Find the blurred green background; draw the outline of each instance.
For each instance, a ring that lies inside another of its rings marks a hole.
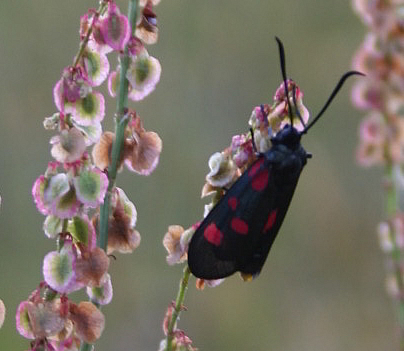
[[[349,1],[322,0],[242,1],[217,1],[163,0],[156,10],[159,22],[160,38],[158,44],[149,48],[150,54],[159,58],[163,68],[161,81],[156,91],[143,102],[132,104],[144,119],[146,129],[158,131],[164,145],[159,166],[151,177],[140,177],[125,171],[119,175],[118,182],[138,208],[138,229],[142,236],[142,243],[135,253],[127,256],[120,255],[110,266],[114,290],[114,301],[102,311],[106,314],[106,328],[96,347],[97,351],[156,350],[163,336],[161,325],[166,308],[175,297],[182,272],[182,266],[169,267],[166,263],[162,239],[168,225],[177,223],[187,227],[202,218],[204,201],[199,200],[209,156],[229,145],[232,135],[246,131],[251,110],[255,105],[270,101],[281,79],[275,34],[282,39],[286,48],[287,71],[303,90],[305,104],[314,115],[320,109],[342,73],[350,69],[352,56],[364,37],[365,28],[353,12]],[[353,78],[344,88],[321,121],[302,141],[306,149],[314,154],[302,175],[287,217],[259,278],[250,283],[243,283],[236,274],[214,289],[196,290],[192,278],[185,303],[189,310],[182,314],[178,328],[184,329],[201,351],[238,350],[397,350],[397,332],[393,307],[384,290],[384,258],[379,249],[375,228],[382,215],[381,169],[363,170],[355,164],[354,153],[361,114],[351,106],[350,94]],[[44,255],[56,246],[42,232],[43,217],[32,202],[31,189],[34,180],[43,173],[50,158],[49,138],[53,135],[42,128],[42,119],[56,111],[52,99],[52,88],[65,66],[71,63],[78,47],[78,29],[80,16],[90,7],[97,7],[97,1],[35,1],[0,1],[0,192],[3,200],[0,216],[0,296],[8,308],[5,324],[0,331],[0,350],[27,350],[29,343],[15,332],[15,311],[19,302],[27,297],[42,278],[41,268]],[[108,112],[104,124],[105,129],[112,130],[115,101],[107,97]],[[118,0],[119,7],[126,13],[127,1]],[[111,58],[111,66],[115,67],[116,59]],[[76,300],[86,297],[79,293]]]

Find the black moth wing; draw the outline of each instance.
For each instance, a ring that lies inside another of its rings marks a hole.
[[[204,279],[218,279],[226,277],[238,271],[255,276],[260,272],[285,216],[304,165],[306,164],[307,154],[301,146],[299,137],[298,143],[291,148],[281,142],[274,145],[265,154],[261,154],[251,167],[244,172],[202,222],[194,234],[189,245],[188,254],[188,264],[191,271],[195,276]]]

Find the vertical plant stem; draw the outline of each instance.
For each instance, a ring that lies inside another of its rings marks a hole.
[[[120,83],[118,93],[118,97],[115,128],[115,141],[112,146],[111,157],[111,163],[108,168],[108,177],[109,183],[106,195],[105,194],[104,202],[100,207],[100,216],[99,231],[97,239],[97,246],[106,251],[108,239],[108,226],[110,199],[111,199],[112,191],[115,185],[118,164],[123,147],[125,130],[128,123],[128,119],[125,113],[128,103],[128,88],[129,84],[126,78],[126,74],[130,62],[128,46],[125,46],[124,53],[121,58],[120,79]],[[128,18],[133,32],[136,27],[136,23],[138,4],[138,0],[129,0]],[[80,347],[80,351],[88,351],[92,350],[92,345],[83,342]]]
[[[187,265],[184,269],[183,277],[180,283],[178,292],[174,309],[171,320],[168,327],[166,342],[166,351],[172,351],[173,331],[176,323],[180,314],[188,284],[189,278],[191,273]]]
[[[91,23],[84,39],[81,41],[79,51],[75,58],[73,65],[74,67],[78,64],[80,59],[84,52],[90,37],[91,33],[92,33],[93,25],[100,15],[102,15],[106,9],[108,5],[108,1],[102,1],[97,11],[95,12]]]
[[[391,257],[393,264],[393,271],[397,285],[398,295],[397,317],[401,335],[400,336],[401,349],[404,350],[404,283],[401,268],[401,251],[397,244],[397,235],[399,234],[392,230],[391,235],[391,241],[393,245],[393,249],[391,253]],[[393,170],[393,165],[389,164],[386,168],[386,176],[388,179],[388,184],[386,198],[386,210],[387,218],[390,219],[394,218],[397,214],[399,212],[397,200],[397,190],[395,185],[394,187]]]
[[[100,208],[100,226],[99,235],[97,241],[97,245],[102,249],[106,250],[108,238],[108,228],[109,208],[112,191],[115,185],[118,164],[123,147],[125,129],[128,123],[128,119],[125,113],[128,103],[128,89],[129,83],[126,77],[126,73],[130,62],[128,47],[126,45],[121,61],[119,85],[117,104],[115,131],[115,141],[112,146],[111,157],[111,163],[108,168],[108,175],[109,183],[107,192],[103,204]],[[129,5],[128,14],[129,22],[133,32],[136,27],[136,23],[138,4],[138,0],[130,0]]]

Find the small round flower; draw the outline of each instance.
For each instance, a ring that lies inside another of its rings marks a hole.
[[[358,50],[355,55],[353,59],[352,65],[354,69],[365,73],[374,78],[383,80],[389,74],[390,66],[383,52],[380,47],[380,41],[375,33],[370,32],[367,35],[362,45]]]
[[[91,221],[88,219],[87,215],[83,214],[84,215],[73,217],[68,223],[67,230],[73,238],[75,242],[83,244],[91,250],[95,248],[96,244],[96,233]]]
[[[62,231],[63,225],[63,220],[60,218],[56,216],[50,215],[48,215],[45,220],[43,225],[43,229],[45,234],[48,238],[53,239],[57,237]]]
[[[361,79],[356,81],[352,89],[351,98],[354,105],[359,109],[365,110],[374,109],[379,110],[382,108],[384,91],[383,83],[372,79]]]
[[[69,218],[73,216],[77,213],[79,205],[76,196],[74,189],[70,187],[69,179],[67,175],[63,173],[58,173],[49,179],[42,195],[43,204],[47,207],[48,211],[49,212],[45,214],[52,214],[61,218]]]
[[[166,259],[168,264],[171,265],[184,262],[187,258],[187,253],[182,245],[180,240],[182,235],[184,232],[184,228],[179,225],[172,225],[168,227],[168,232],[164,236],[163,240],[163,244],[166,249],[168,253]]]
[[[237,135],[232,137],[232,141],[231,148],[233,156],[233,160],[238,168],[242,168],[249,163],[255,155],[255,152],[253,148],[252,140],[247,138],[245,135]]]
[[[207,174],[206,179],[207,182],[216,187],[223,187],[228,185],[232,182],[234,177],[236,174],[237,168],[235,164],[227,153],[223,152],[217,152],[211,156],[209,160],[209,164],[210,172]]]
[[[359,131],[360,143],[357,149],[357,154],[356,154],[358,163],[366,167],[383,164],[385,161],[385,155],[386,127],[382,115],[377,112],[372,112],[367,118],[363,119],[360,125]]]
[[[92,152],[92,156],[95,166],[102,170],[107,169],[111,162],[111,154],[113,142],[115,141],[115,134],[109,131],[105,131],[102,135],[98,142],[94,146]],[[122,152],[118,166],[118,170],[121,170],[123,165],[124,159],[124,152]]]
[[[74,186],[76,191],[77,197],[84,205],[94,208],[103,203],[103,200],[108,187],[108,177],[101,171],[97,168],[91,168],[93,169],[83,171],[77,176],[73,180]]]
[[[32,192],[36,206],[41,213],[45,215],[52,214],[61,218],[68,218],[75,215],[78,210],[79,204],[76,198],[74,190],[70,188],[69,181],[67,175],[62,173],[51,175],[50,179],[43,176],[41,176],[35,181]]]
[[[138,101],[141,100],[152,92],[155,88],[160,79],[161,73],[161,66],[158,60],[153,57],[148,55],[147,52],[142,52],[144,53],[139,54],[134,57],[132,57],[132,61],[130,65],[126,74],[126,77],[130,83],[131,87],[129,94],[129,98],[134,101]]]
[[[135,36],[148,45],[154,44],[157,42],[158,36],[157,18],[155,13],[153,11],[151,2],[149,2],[143,9],[140,22],[136,27]]]
[[[277,127],[279,126],[279,129],[283,128],[285,124],[291,124],[293,121],[293,125],[298,131],[302,131],[307,123],[309,118],[309,113],[303,102],[303,93],[298,86],[293,80],[289,79],[287,81],[288,93],[288,97],[285,96],[284,82],[281,83],[274,96],[274,101],[276,105],[275,109],[269,112],[268,117],[269,124],[276,133],[278,131]],[[290,119],[289,112],[289,104],[291,108],[292,122]]]
[[[70,102],[66,99],[65,98],[63,94],[63,78],[61,78],[55,85],[53,89],[53,96],[55,105],[59,111],[65,114],[71,113],[74,112],[75,108],[75,104]]]
[[[141,120],[139,117],[135,117],[132,121],[130,126],[132,134],[132,139],[127,139],[127,143],[125,143],[124,158],[125,156],[125,163],[128,169],[142,175],[146,176],[151,174],[157,166],[162,148],[162,141],[157,133],[145,130]]]
[[[78,303],[80,304],[78,305],[71,303],[69,307],[70,317],[74,324],[77,336],[83,341],[87,343],[94,343],[101,335],[105,325],[105,318],[101,311],[92,303],[87,301]]]
[[[28,301],[24,301],[18,306],[16,317],[16,323],[17,329],[21,335],[29,339],[42,339],[56,335],[65,328],[66,317],[61,316],[60,311],[53,302],[45,302],[35,303]]]
[[[95,50],[86,50],[82,57],[83,65],[85,68],[89,81],[92,86],[99,86],[104,82],[108,75],[110,67],[106,54],[98,52]]]
[[[100,287],[87,287],[86,292],[87,290],[87,294],[91,300],[101,305],[106,305],[110,303],[112,299],[113,295],[113,290],[110,275],[107,273],[105,278],[104,281]]]
[[[120,14],[119,10],[114,2],[109,2],[109,6],[107,14],[104,19],[100,20],[100,30],[103,37],[104,42],[108,45],[115,50],[123,50],[128,41],[130,37],[130,25],[128,20],[126,16]]]
[[[71,163],[80,159],[86,149],[86,145],[84,137],[82,133],[77,129],[73,127],[68,130],[62,130],[58,136],[52,137],[50,143],[53,145],[51,150],[51,154],[58,162],[65,163]]]
[[[96,246],[93,250],[89,251],[81,251],[81,257],[78,257],[75,263],[75,268],[76,278],[83,286],[96,287],[101,286],[106,278],[107,273],[109,265],[109,259],[107,255],[104,250]]]
[[[74,120],[72,118],[72,123],[79,131],[83,133],[85,144],[87,147],[99,141],[101,137],[102,132],[102,128],[101,123],[97,122],[92,123],[91,125],[85,126],[81,125]]]
[[[75,265],[76,259],[75,255],[73,252],[72,245],[66,242],[60,252],[54,251],[47,254],[44,259],[43,266],[43,273],[45,281],[51,288],[60,293],[68,293],[80,289],[81,287],[76,281]]]
[[[80,67],[66,67],[63,72],[62,77],[62,96],[66,102],[72,103],[86,96],[89,91],[90,93],[91,88],[86,75]]]
[[[33,306],[35,305],[31,302],[27,301],[22,301],[19,305],[17,309],[16,316],[16,328],[20,335],[28,339],[35,339],[32,328],[30,323],[30,319],[28,313],[28,306]]]
[[[375,112],[371,112],[367,117],[363,119],[360,125],[359,130],[359,135],[361,140],[374,144],[380,145],[384,143],[386,136],[386,124],[383,117],[381,113]]]
[[[83,126],[88,126],[97,123],[101,122],[104,118],[105,114],[105,102],[104,98],[102,94],[98,92],[92,92],[87,94],[84,98],[77,100],[74,105],[75,109],[71,111],[72,117],[77,123]]]
[[[33,185],[32,190],[32,195],[37,208],[42,214],[47,215],[49,214],[49,208],[45,201],[44,196],[45,189],[47,188],[49,182],[47,178],[46,179],[44,175],[41,175],[41,176],[37,178]]]

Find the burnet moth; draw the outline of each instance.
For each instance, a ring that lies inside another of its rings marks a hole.
[[[264,153],[257,153],[257,159],[237,180],[226,192],[220,200],[201,223],[193,235],[188,247],[188,262],[189,268],[193,275],[199,278],[210,280],[224,278],[238,271],[246,281],[259,274],[264,264],[270,249],[282,224],[292,198],[302,170],[311,154],[307,153],[300,143],[301,137],[318,121],[330,104],[348,77],[363,74],[355,71],[349,71],[342,76],[323,107],[311,123],[305,125],[296,106],[295,90],[292,94],[292,101],[290,101],[286,74],[284,49],[281,41],[276,37],[279,49],[281,68],[289,114],[291,124],[286,124],[276,135],[271,138],[271,148]],[[299,132],[293,125],[292,102],[296,112],[305,128]]]

